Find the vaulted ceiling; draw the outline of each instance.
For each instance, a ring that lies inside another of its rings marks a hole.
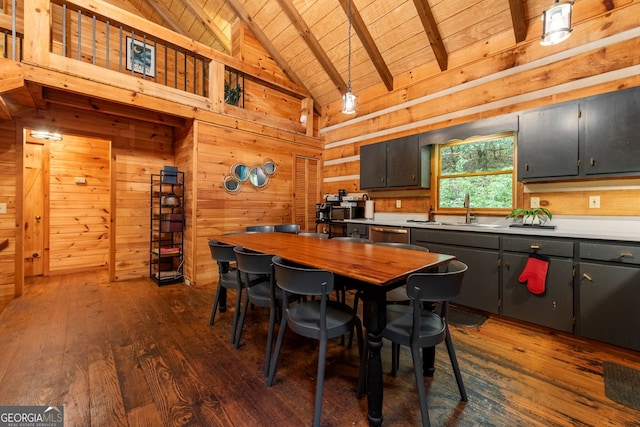
[[[271,57],[291,80],[308,90],[317,105],[323,106],[339,100],[345,91],[349,77],[348,67],[349,51],[349,10],[352,17],[350,84],[355,94],[376,85],[389,91],[407,82],[473,62],[502,49],[512,48],[518,43],[540,37],[540,13],[552,4],[552,0],[111,0],[117,5],[227,54],[232,51],[232,26],[237,19],[244,23]]]

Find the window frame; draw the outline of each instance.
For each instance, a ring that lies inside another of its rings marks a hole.
[[[453,208],[440,206],[440,182],[442,175],[441,167],[442,165],[441,158],[442,148],[449,146],[466,144],[509,137],[513,137],[513,152],[512,167],[510,172],[504,171],[485,173],[479,173],[461,174],[460,177],[469,176],[482,176],[504,174],[511,173],[512,181],[511,207],[503,208],[489,208],[485,207],[477,208],[473,208],[473,199],[471,205],[471,209],[475,215],[496,216],[507,216],[517,204],[517,141],[518,135],[517,131],[506,131],[493,134],[470,137],[463,140],[449,140],[441,144],[435,145],[435,151],[433,169],[434,170],[432,186],[432,205],[437,214],[451,214],[464,215],[467,209],[462,206]]]

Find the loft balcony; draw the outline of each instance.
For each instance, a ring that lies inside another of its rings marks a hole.
[[[95,109],[112,110],[122,108],[152,112],[146,118],[178,126],[185,119],[206,119],[209,114],[220,114],[266,123],[279,129],[311,136],[318,133],[314,128],[314,120],[308,120],[304,125],[299,122],[300,111],[314,109],[313,103],[306,90],[286,79],[200,44],[190,39],[102,1],[66,0],[11,0],[5,10],[0,10],[0,120],[13,120],[25,110],[46,109],[48,102]]]

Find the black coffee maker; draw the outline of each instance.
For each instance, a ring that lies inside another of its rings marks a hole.
[[[316,222],[329,222],[330,218],[330,215],[331,205],[327,203],[318,203],[320,204],[316,204]]]

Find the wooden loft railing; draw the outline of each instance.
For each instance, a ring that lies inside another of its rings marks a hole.
[[[267,74],[263,70],[200,44],[190,39],[100,0],[24,0],[22,10],[15,0],[11,0],[11,9],[0,13],[0,26],[3,57],[70,76],[86,79],[113,87],[146,95],[186,107],[183,111],[206,111],[247,117],[251,111],[240,113],[236,107],[225,104],[236,86],[240,86],[240,93],[244,94],[243,81],[247,78],[258,84],[300,100],[302,105],[308,105],[309,94],[303,89],[286,79]],[[55,86],[54,76],[45,76],[39,83]],[[309,133],[309,129],[301,129],[297,122],[292,129]],[[237,106],[242,107],[242,95]]]

